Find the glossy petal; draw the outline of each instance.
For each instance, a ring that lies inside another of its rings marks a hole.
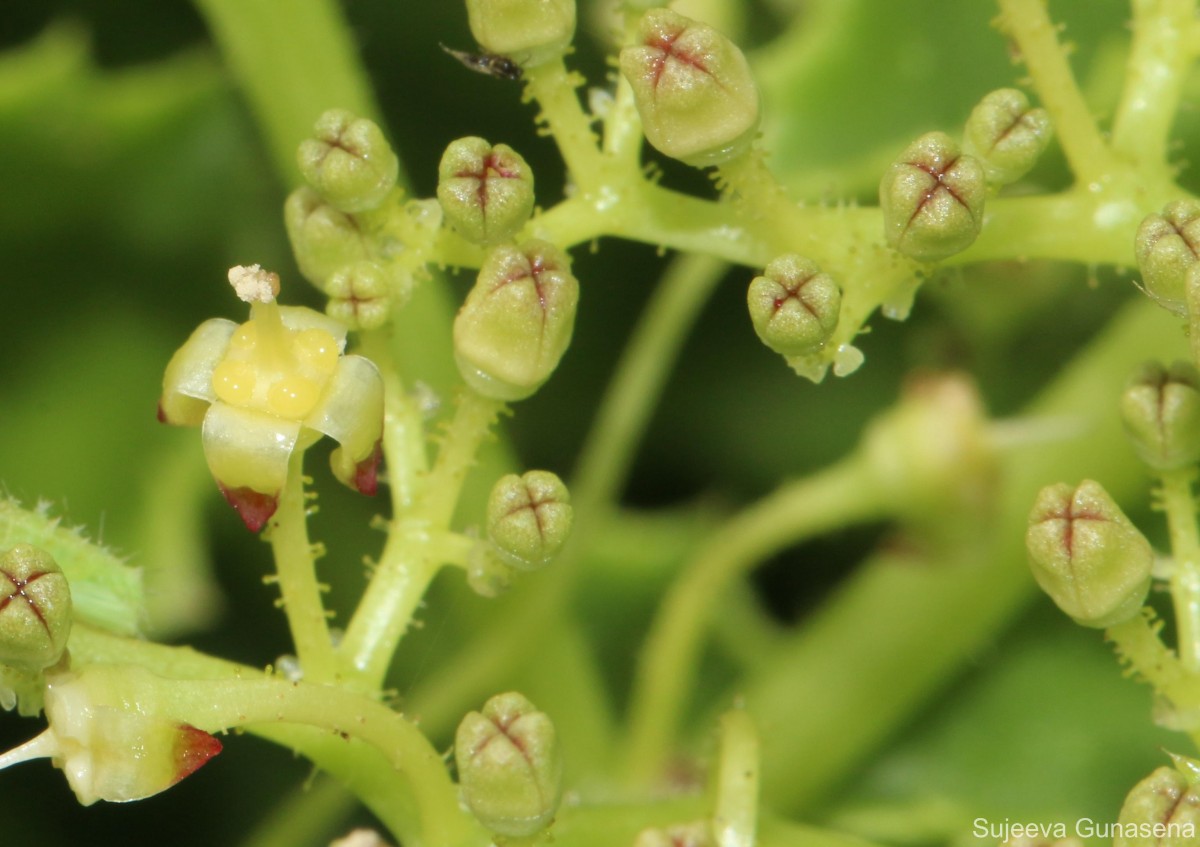
[[[320,401],[304,422],[305,426],[318,431],[338,441],[340,445],[331,455],[331,464],[335,474],[343,483],[364,493],[374,493],[375,470],[378,463],[377,446],[382,433],[383,411],[383,382],[375,365],[363,357],[350,355],[341,359]]]
[[[204,418],[202,436],[204,450],[210,471],[223,489],[233,490],[244,488],[263,494],[276,495],[285,485],[289,461],[301,435],[301,424],[218,402],[212,405]]]
[[[164,422],[176,425],[199,425],[203,420],[208,406],[216,399],[212,386],[213,371],[224,355],[237,324],[227,319],[211,319],[201,324],[171,358],[164,375],[162,395],[159,406],[159,418]]]

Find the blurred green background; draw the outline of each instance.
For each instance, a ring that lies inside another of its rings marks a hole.
[[[161,428],[153,418],[161,371],[172,351],[203,318],[240,315],[224,284],[225,268],[254,261],[283,272],[288,300],[316,303],[291,261],[279,212],[287,191],[195,8],[173,0],[9,1],[0,15],[0,294],[7,343],[0,361],[0,486],[27,504],[42,500],[144,568],[167,636],[261,667],[288,649],[283,617],[271,607],[276,591],[261,584],[269,556],[238,524],[205,476],[196,432]],[[1109,269],[1026,264],[946,272],[930,282],[906,325],[876,320],[862,344],[868,362],[854,377],[813,386],[798,379],[758,342],[742,313],[748,269],[733,270],[701,317],[665,391],[623,498],[631,507],[728,509],[844,454],[872,414],[895,399],[902,375],[919,368],[966,369],[978,377],[993,413],[1011,416],[1134,291],[1127,274]],[[1111,817],[1131,782],[1162,761],[1156,746],[1171,739],[1150,729],[1148,692],[1123,679],[1097,636],[1071,627],[1041,601],[863,771],[829,818],[913,843],[937,843],[961,817]],[[1021,77],[991,21],[991,3],[937,0],[780,1],[750,5],[710,3],[756,49],[768,110],[764,131],[774,167],[808,201],[871,200],[880,167],[918,131],[957,128],[978,96]],[[455,137],[472,133],[513,145],[535,165],[540,202],[548,206],[563,192],[562,170],[550,140],[538,136],[516,86],[466,72],[438,46],[472,47],[462,7],[446,0],[346,0],[344,9],[416,195],[431,196],[440,152]],[[260,741],[233,737],[219,760],[169,793],[129,807],[76,807],[59,775],[43,764],[0,775],[2,845],[233,845],[310,774],[306,764]],[[504,425],[524,465],[568,473],[614,362],[665,262],[653,246],[606,241],[574,251],[584,293],[575,342],[559,374]],[[878,527],[791,550],[762,569],[759,588],[782,623],[804,614],[882,537]],[[1122,3],[1054,2],[1075,47],[1073,62],[1098,113],[1111,109],[1126,36]],[[380,542],[360,529],[378,506],[359,501],[316,471],[323,495],[315,532],[332,550],[321,570],[343,604],[363,585],[360,558]],[[400,679],[419,676],[480,600],[440,584]],[[596,86],[608,75],[601,11],[585,8],[575,62]],[[604,653],[618,694],[630,660],[625,646],[645,625],[645,603]],[[39,724],[7,715],[0,720],[0,748],[32,736]],[[1065,184],[1061,158],[1055,151],[1029,181],[1044,190]],[[1196,159],[1196,114],[1187,113],[1180,128],[1180,160]],[[707,180],[662,162],[665,182],[707,192]],[[452,275],[440,283],[464,293],[470,280]],[[820,30],[835,8],[840,26]]]

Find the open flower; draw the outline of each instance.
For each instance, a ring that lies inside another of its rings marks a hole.
[[[38,736],[0,756],[0,769],[35,759],[49,758],[65,775],[80,804],[87,806],[97,801],[126,802],[145,798],[166,790],[200,768],[221,751],[223,745],[209,733],[171,718],[162,700],[162,680],[141,667],[97,664],[78,672],[64,671],[48,676],[45,694],[45,711],[49,727]]]
[[[252,531],[259,531],[275,511],[294,454],[307,448],[324,434],[341,443],[331,456],[332,471],[344,483],[367,495],[375,494],[383,415],[383,383],[375,366],[364,357],[343,355],[346,331],[338,322],[308,308],[278,306],[278,277],[254,265],[230,269],[229,279],[241,299],[251,304],[251,319],[240,325],[226,319],[211,319],[200,325],[167,365],[159,408],[159,420],[175,425],[201,425],[206,461],[224,496]]]

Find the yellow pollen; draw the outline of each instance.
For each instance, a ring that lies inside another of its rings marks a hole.
[[[221,401],[236,405],[244,405],[252,398],[256,382],[253,368],[243,362],[223,361],[217,365],[213,372],[213,390]]]
[[[317,385],[310,380],[297,376],[290,376],[279,380],[269,390],[267,399],[270,410],[281,417],[296,420],[301,419],[309,413],[315,405],[319,396]]]
[[[321,375],[326,375],[331,373],[335,370],[339,355],[337,343],[334,337],[327,331],[320,329],[312,328],[299,332],[294,341],[294,348],[300,361]]]

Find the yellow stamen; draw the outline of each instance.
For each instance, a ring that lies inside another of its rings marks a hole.
[[[225,360],[218,364],[213,372],[213,390],[223,402],[238,405],[244,405],[252,399],[255,390],[256,378],[252,367],[242,362]]]
[[[310,412],[319,398],[318,386],[310,380],[297,376],[290,376],[279,380],[268,391],[268,403],[272,412],[280,416],[294,420],[302,418]]]
[[[336,367],[339,355],[337,342],[331,334],[325,330],[313,328],[299,332],[294,341],[294,348],[300,361],[319,374],[324,375],[332,373]]]

